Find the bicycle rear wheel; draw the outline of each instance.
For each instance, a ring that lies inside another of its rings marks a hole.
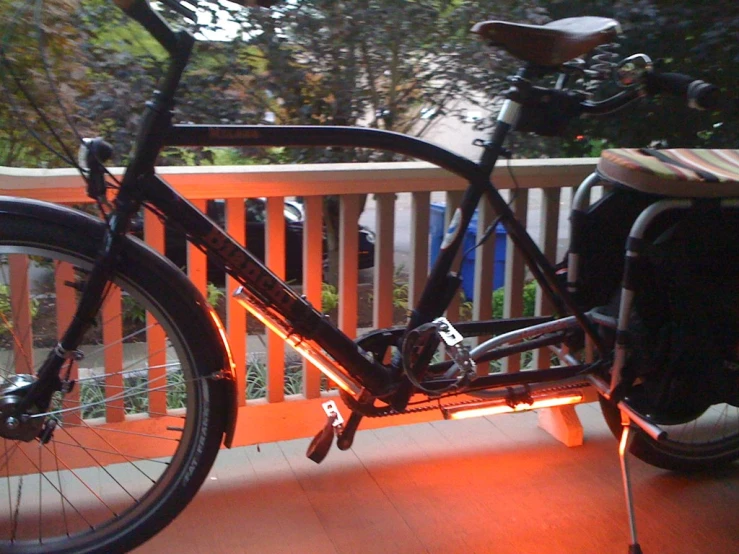
[[[100,233],[90,233],[91,223],[85,230],[35,218],[4,214],[0,226],[0,447],[0,551],[15,553],[117,552],[130,550],[156,533],[177,515],[199,488],[218,451],[224,427],[224,388],[197,370],[198,361],[188,343],[193,340],[194,300],[172,291],[170,265],[149,255],[140,261],[134,253],[145,248],[132,242],[97,320],[80,347],[80,358],[65,366],[62,377],[69,381],[63,391],[56,392],[49,408],[20,420],[9,415],[36,374],[36,370],[73,315],[79,293],[100,244]]]
[[[700,471],[716,469],[739,459],[739,407],[724,403],[711,407],[688,422],[660,426],[667,432],[668,439],[657,442],[639,429],[636,430],[630,451],[634,456],[651,465],[674,471]],[[621,416],[618,407],[603,397],[599,397],[602,412],[609,428],[616,438],[620,438],[622,431]]]

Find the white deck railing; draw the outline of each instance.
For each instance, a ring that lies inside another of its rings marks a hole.
[[[280,276],[284,275],[285,241],[282,205],[286,196],[301,196],[305,201],[303,292],[316,307],[321,305],[322,245],[322,196],[340,194],[340,273],[338,326],[351,337],[357,336],[357,295],[359,276],[357,265],[357,230],[361,194],[373,194],[376,208],[374,227],[376,232],[375,259],[372,282],[373,327],[392,326],[395,240],[395,220],[407,216],[410,220],[410,244],[407,267],[409,303],[413,304],[420,294],[428,271],[430,206],[433,192],[442,191],[447,206],[456,206],[466,185],[461,179],[426,163],[397,163],[218,167],[164,167],[159,173],[188,199],[203,209],[208,199],[225,199],[227,230],[234,237],[245,237],[244,197],[267,197],[266,247],[267,265]],[[284,395],[285,360],[283,343],[275,336],[267,336],[264,342],[268,384],[266,398],[247,402],[246,385],[248,350],[261,342],[247,340],[246,315],[232,297],[234,282],[227,282],[226,326],[237,365],[240,403],[242,407],[236,441],[239,445],[312,435],[323,424],[323,416],[315,401],[324,395],[317,370],[304,367],[301,394]],[[549,159],[545,160],[517,160],[497,168],[492,179],[500,189],[519,188],[512,206],[548,257],[554,260],[566,239],[569,196],[562,191],[575,186],[594,169],[596,159]],[[17,169],[0,167],[0,195],[20,196],[62,203],[88,203],[81,178],[72,170]],[[476,251],[474,296],[472,306],[472,318],[490,318],[495,241],[490,240]],[[506,253],[504,315],[517,316],[523,311],[524,262],[509,244]],[[188,274],[201,291],[207,290],[205,256],[195,248],[188,247]],[[144,239],[159,251],[163,251],[164,228],[155,216],[146,214]],[[430,416],[423,414],[379,421],[373,419],[364,427],[416,421]],[[410,214],[396,213],[396,193],[410,193]],[[478,214],[478,233],[485,229],[494,218],[485,204]],[[460,303],[457,299],[449,308],[448,317],[453,320],[459,318]],[[537,300],[537,313],[546,313],[548,307]],[[518,370],[518,360],[510,360],[508,371]],[[120,330],[111,329],[113,338]]]

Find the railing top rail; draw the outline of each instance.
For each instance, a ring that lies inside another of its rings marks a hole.
[[[404,192],[446,190],[464,190],[466,182],[444,170],[426,162],[386,162],[379,163],[300,164],[235,166],[170,166],[158,168],[158,172],[179,191],[190,199],[286,196]],[[597,158],[553,158],[516,160],[499,164],[493,175],[494,182],[501,189],[513,188],[512,172],[519,188],[546,188],[576,185],[595,168]],[[59,202],[87,202],[83,181],[74,169],[40,169],[0,167],[0,195],[32,197]],[[110,171],[116,176],[122,173],[122,168],[114,168]]]

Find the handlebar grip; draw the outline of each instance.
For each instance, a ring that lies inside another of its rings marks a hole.
[[[646,89],[649,94],[668,93],[677,96],[682,96],[686,98],[689,107],[700,110],[713,109],[720,105],[720,91],[716,86],[701,80],[697,80],[690,76],[678,73],[661,73],[650,71],[646,73]]]

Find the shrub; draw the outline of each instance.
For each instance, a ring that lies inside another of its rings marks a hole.
[[[10,290],[8,285],[0,284],[0,337],[8,333],[12,330],[13,318],[11,307],[11,303]],[[31,305],[30,307],[32,320],[36,316],[38,309],[38,301],[35,299],[31,299]]]
[[[329,312],[337,308],[339,301],[339,296],[337,288],[333,285],[326,283],[322,283],[322,312]]]
[[[535,281],[531,281],[523,286],[523,316],[528,317],[534,315],[535,307],[537,285]],[[494,291],[493,296],[493,317],[498,319],[503,317],[503,306],[505,291],[502,287]]]

